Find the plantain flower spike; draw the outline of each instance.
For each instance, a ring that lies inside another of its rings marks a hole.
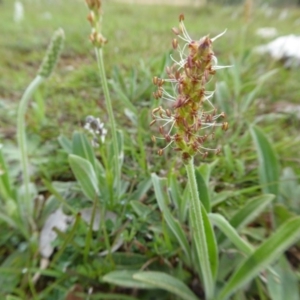
[[[106,42],[107,44],[107,39],[102,35],[101,30],[102,9],[102,5],[101,0],[85,0],[88,7],[90,11],[87,17],[87,19],[89,22],[92,28],[89,38],[92,43],[96,48],[101,48]]]
[[[41,77],[48,78],[51,74],[58,60],[63,47],[64,39],[64,33],[63,29],[58,29],[53,35],[51,42],[47,50],[46,54],[40,67],[38,73]]]
[[[185,42],[184,46],[181,48],[176,37],[172,42],[173,49],[178,51],[180,60],[176,60],[171,56],[173,63],[172,67],[167,67],[166,71],[168,78],[164,79],[156,77],[153,78],[153,83],[157,86],[157,90],[153,94],[154,98],[158,100],[162,100],[167,102],[167,107],[159,106],[152,111],[152,122],[149,124],[159,124],[159,130],[161,137],[153,137],[152,140],[163,139],[167,142],[167,146],[159,150],[157,154],[162,155],[164,150],[171,145],[175,150],[180,152],[185,163],[192,157],[199,153],[205,157],[212,151],[219,153],[221,149],[213,149],[205,147],[205,143],[210,139],[214,138],[215,129],[219,127],[224,131],[228,129],[228,122],[218,122],[226,117],[224,112],[218,113],[211,100],[214,92],[206,90],[206,85],[211,79],[218,69],[225,68],[217,65],[217,60],[212,49],[212,43],[226,31],[211,40],[208,36],[203,37],[199,40],[192,40],[187,32],[184,23],[184,15],[179,15],[179,28],[173,28],[172,31],[177,37]],[[172,92],[164,88],[165,83],[171,84],[172,88]]]

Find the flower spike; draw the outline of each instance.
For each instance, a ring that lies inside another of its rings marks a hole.
[[[211,40],[208,35],[198,40],[192,40],[187,31],[184,24],[184,15],[179,15],[179,28],[173,28],[172,31],[177,37],[172,42],[173,49],[177,51],[179,55],[179,61],[172,57],[173,65],[166,68],[168,78],[164,79],[156,77],[153,78],[153,82],[157,87],[157,91],[153,93],[155,99],[167,100],[169,104],[166,108],[160,106],[152,110],[152,119],[151,126],[155,123],[160,123],[159,127],[159,131],[163,139],[167,142],[167,146],[158,151],[159,155],[162,155],[164,150],[171,145],[176,151],[180,151],[183,159],[185,163],[199,152],[204,158],[211,152],[220,153],[220,148],[214,149],[206,147],[205,143],[209,140],[214,138],[216,128],[220,128],[225,131],[229,128],[228,122],[218,123],[218,119],[226,117],[224,112],[218,113],[212,102],[214,91],[206,91],[206,85],[212,78],[216,71],[229,66],[217,66],[218,61],[214,54],[212,47],[213,42],[224,34],[226,30]],[[166,83],[171,84],[173,92],[169,92],[162,86]],[[177,38],[181,39],[185,44],[181,48]],[[151,139],[156,140],[158,136]]]

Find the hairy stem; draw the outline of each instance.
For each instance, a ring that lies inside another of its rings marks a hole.
[[[117,135],[115,121],[112,104],[108,87],[106,75],[104,67],[103,54],[102,48],[101,47],[99,48],[95,48],[98,66],[102,85],[106,103],[106,107],[108,112],[111,132],[112,138],[113,147],[114,155],[114,168],[116,184],[117,195],[119,194],[120,188],[120,172],[121,172],[119,164],[119,151]],[[112,197],[111,201],[113,202],[114,201],[114,197]]]
[[[45,78],[38,75],[30,84],[25,91],[22,97],[18,108],[17,123],[17,138],[18,144],[20,151],[20,158],[22,171],[22,175],[24,187],[24,191],[20,199],[19,208],[21,217],[27,221],[23,224],[29,223],[33,224],[33,199],[31,198],[29,185],[30,183],[30,175],[28,158],[27,149],[26,130],[26,126],[25,117],[28,104],[30,99],[32,95],[39,85],[43,82]]]
[[[193,156],[185,165],[187,170],[189,189],[190,189],[191,197],[190,215],[194,242],[196,247],[197,255],[200,263],[200,267],[202,275],[206,297],[206,299],[213,299],[214,289],[214,282],[210,265],[209,257],[208,252],[207,242],[204,225],[202,214],[201,206],[195,174]]]

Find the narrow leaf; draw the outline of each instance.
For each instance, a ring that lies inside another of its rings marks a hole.
[[[165,273],[153,271],[147,271],[145,272],[140,272],[133,274],[133,278],[146,284],[150,284],[155,287],[163,289],[172,293],[180,297],[181,299],[186,300],[196,300],[198,299],[195,295],[183,282],[172,276]]]
[[[94,151],[90,143],[85,134],[78,132],[74,132],[72,140],[72,154],[74,154],[83,158],[89,161],[95,169],[95,156]]]
[[[13,185],[12,187],[11,181],[9,177],[8,168],[6,162],[5,162],[2,149],[3,146],[4,145],[0,144],[0,194],[3,199],[3,200],[14,199],[15,197],[13,190]]]
[[[260,183],[264,192],[264,193],[268,193],[275,194],[277,197],[279,190],[279,175],[280,169],[278,160],[274,149],[264,133],[256,126],[249,127],[257,151],[259,164],[258,169],[259,169]]]
[[[94,200],[100,193],[98,187],[98,183],[96,174],[92,165],[89,161],[76,155],[70,154],[69,157],[69,162],[72,170],[84,193],[90,200]]]
[[[136,280],[132,276],[138,272],[135,270],[122,270],[120,271],[113,271],[107,274],[102,277],[102,281],[124,287],[130,288],[147,289],[151,289],[156,288],[151,284],[150,284]]]
[[[206,210],[206,212],[210,212],[210,198],[208,188],[206,184],[205,180],[201,173],[197,168],[195,171],[195,174],[198,188],[199,198],[203,205]]]
[[[71,154],[72,152],[72,144],[70,140],[64,136],[62,135],[61,135],[58,137],[58,141],[60,145],[67,154]]]
[[[227,299],[234,291],[240,288],[256,276],[282,255],[284,251],[285,251],[291,246],[298,240],[300,239],[300,217],[296,217],[289,220],[281,226],[279,227],[277,231],[264,242],[244,261],[236,271],[230,278],[220,293],[218,299],[219,300]]]
[[[299,300],[300,298],[297,276],[293,271],[288,261],[283,257],[282,257],[278,263],[274,268],[276,273],[268,271],[267,276],[267,286],[272,300]]]
[[[271,194],[264,194],[266,195],[261,195],[253,198],[248,201],[247,201],[246,205],[241,208],[230,220],[229,222],[236,230],[240,229],[244,227],[255,219],[270,203],[274,200],[275,196]],[[221,235],[218,239],[218,243],[220,244],[225,241],[225,236]]]
[[[172,215],[167,205],[166,206],[166,202],[167,192],[163,193],[164,186],[166,190],[166,186],[167,182],[166,179],[159,178],[156,174],[152,174],[152,180],[158,205],[170,229],[173,233],[177,239],[179,243],[186,255],[189,261],[191,261],[190,252],[190,247],[185,234],[178,220],[175,219]]]
[[[239,250],[248,255],[252,253],[253,249],[251,245],[241,238],[235,229],[222,215],[214,213],[208,214],[210,219],[224,234]]]
[[[274,199],[276,197],[272,194],[264,194],[266,195],[261,195],[253,198],[248,201],[247,202],[230,220],[230,224],[237,229],[244,227],[255,219]]]
[[[218,260],[218,249],[216,240],[214,232],[206,210],[203,205],[201,205],[202,215],[205,233],[209,259],[213,278],[216,279],[219,261]]]

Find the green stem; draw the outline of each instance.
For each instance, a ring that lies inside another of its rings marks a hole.
[[[105,246],[108,252],[108,254],[107,256],[111,264],[111,266],[114,270],[115,266],[115,263],[112,256],[112,247],[109,240],[109,236],[107,231],[106,222],[106,208],[105,204],[104,204],[101,209],[101,228],[103,232],[104,238],[104,240]]]
[[[119,195],[120,187],[120,172],[121,172],[119,164],[119,151],[117,135],[115,121],[112,104],[108,87],[106,75],[104,67],[103,54],[102,48],[101,47],[99,48],[95,48],[98,66],[102,85],[106,103],[106,106],[108,113],[110,123],[110,127],[112,136],[113,149],[115,157],[114,160],[114,166],[116,182],[117,195]],[[111,200],[113,202],[114,200],[114,196]]]
[[[185,166],[187,171],[189,187],[191,194],[191,200],[190,213],[193,237],[195,243],[197,254],[200,264],[206,297],[206,299],[213,299],[214,289],[214,282],[212,274],[208,252],[207,242],[201,208],[201,203],[199,197],[198,189],[195,174],[193,157]]]
[[[29,165],[27,153],[26,127],[25,118],[27,107],[30,99],[33,93],[37,88],[44,80],[44,78],[38,75],[30,84],[27,88],[22,97],[19,105],[17,119],[17,136],[18,144],[20,151],[20,157],[22,172],[24,188],[24,192],[20,199],[19,207],[20,215],[26,222],[25,224],[29,222],[33,227],[33,199],[31,199],[30,190],[29,186],[30,182]]]

